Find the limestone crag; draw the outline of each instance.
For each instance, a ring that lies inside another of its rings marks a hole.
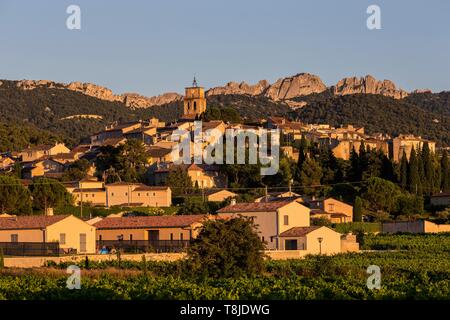
[[[378,94],[390,97],[397,99],[401,99],[407,97],[408,93],[402,89],[398,89],[392,81],[388,80],[379,81],[372,76],[368,75],[360,78],[354,77],[345,78],[341,80],[332,88],[332,92],[336,95],[361,94]]]
[[[216,87],[211,89],[207,91],[207,96],[222,95],[232,94],[249,95],[254,96],[263,94],[267,89],[270,85],[267,80],[260,80],[257,84],[253,85],[248,84],[245,82],[238,83],[236,82],[228,82],[225,86],[221,87]]]
[[[320,93],[328,89],[319,77],[311,74],[305,73],[301,73],[294,76],[280,79],[270,86],[266,92],[265,96],[275,101],[290,99],[315,93]]]
[[[179,100],[183,97],[176,93],[167,93],[153,97],[147,97],[132,93],[127,93],[120,95],[115,95],[112,90],[104,87],[89,83],[76,82],[68,83],[70,84],[57,83],[53,81],[43,80],[23,80],[19,81],[15,81],[15,86],[23,90],[31,90],[42,87],[53,89],[65,89],[82,93],[83,94],[107,101],[120,102],[131,108],[145,108],[157,105],[161,105]]]

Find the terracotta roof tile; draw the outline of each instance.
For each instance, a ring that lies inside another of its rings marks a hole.
[[[230,205],[219,210],[218,209],[218,213],[227,213],[250,212],[259,212],[274,211],[291,203],[295,201],[289,200],[291,201],[284,201],[262,202],[240,203],[234,205]]]
[[[278,236],[283,237],[302,237],[313,231],[318,229],[322,227],[320,226],[311,226],[309,227],[294,227],[286,231],[283,232]]]
[[[6,230],[27,229],[43,229],[47,227],[68,217],[68,215],[56,215],[54,216],[19,216],[3,218],[0,218],[0,230]]]
[[[128,217],[106,218],[94,224],[97,229],[119,229],[142,228],[169,227],[187,227],[196,222],[199,222],[207,217],[204,215],[177,215],[175,216],[150,216],[132,217]]]

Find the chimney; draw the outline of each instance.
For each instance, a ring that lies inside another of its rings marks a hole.
[[[231,205],[232,206],[236,205],[236,199],[234,198],[232,199],[231,200],[230,206]]]

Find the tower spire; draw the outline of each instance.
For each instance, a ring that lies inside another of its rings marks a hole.
[[[194,76],[194,77],[192,85],[194,87],[198,87],[197,81],[195,75]]]

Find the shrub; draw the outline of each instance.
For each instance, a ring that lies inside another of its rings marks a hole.
[[[226,278],[245,276],[262,273],[264,266],[264,256],[263,252],[265,245],[260,239],[255,230],[255,226],[251,220],[243,217],[227,220],[210,220],[204,224],[198,236],[191,245],[188,251],[188,258],[186,262],[186,267],[199,277]]]

